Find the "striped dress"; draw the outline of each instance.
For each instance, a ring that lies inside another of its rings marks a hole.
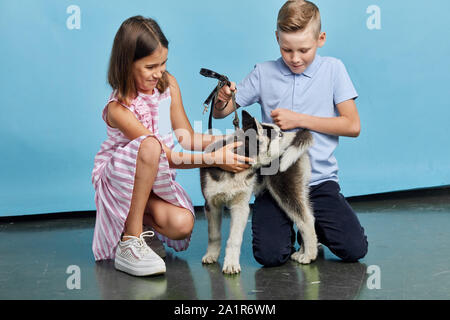
[[[108,139],[104,141],[95,157],[92,175],[92,181],[95,191],[95,201],[97,210],[92,248],[95,260],[111,259],[115,258],[115,250],[121,235],[130,208],[135,176],[137,155],[141,142],[149,136],[153,136],[170,148],[174,148],[173,133],[170,121],[170,109],[171,97],[169,87],[162,95],[156,88],[152,95],[141,93],[131,102],[130,106],[122,105],[130,110],[145,127],[151,131],[154,135],[143,135],[131,141],[118,129],[110,127],[106,121],[107,105],[113,101],[118,101],[113,91],[103,112],[102,117],[106,124]],[[160,156],[159,169],[152,190],[157,196],[174,205],[188,209],[194,216],[194,211],[190,197],[175,180],[176,174],[175,169],[170,168],[166,154],[163,149]],[[190,236],[182,240],[173,240],[155,232],[159,239],[177,251],[186,250],[189,244]]]

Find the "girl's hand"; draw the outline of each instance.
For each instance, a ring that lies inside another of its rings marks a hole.
[[[253,163],[254,161],[253,159],[243,156],[237,154],[232,151],[241,145],[243,145],[241,141],[226,145],[218,150],[208,154],[207,155],[208,162],[222,169],[230,172],[237,173],[247,169],[251,166],[247,163]]]
[[[231,85],[230,86],[226,85],[221,88],[218,93],[218,100],[221,101],[228,102],[232,97],[232,92],[235,92],[236,90],[236,85],[235,83],[230,81]]]

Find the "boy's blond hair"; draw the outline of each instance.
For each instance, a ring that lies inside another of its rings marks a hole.
[[[313,34],[317,38],[319,37],[321,30],[321,21],[319,9],[314,3],[304,0],[289,0],[283,5],[279,11],[277,21],[277,30],[285,32],[293,32],[306,30],[309,27]]]

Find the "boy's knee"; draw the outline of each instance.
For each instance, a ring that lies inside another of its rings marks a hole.
[[[360,259],[364,258],[366,255],[368,251],[368,243],[366,239],[365,238],[361,241],[347,244],[343,249],[336,253],[344,262],[356,262]]]
[[[253,245],[253,251],[254,257],[257,262],[265,267],[273,267],[282,265],[287,262],[290,257],[291,253],[291,249],[287,250],[283,250],[283,248],[269,247],[260,247]]]
[[[138,154],[138,158],[144,163],[148,165],[154,165],[159,163],[159,160],[161,152],[161,146],[159,142],[156,138],[152,137],[147,137],[149,138],[144,139],[141,143]]]

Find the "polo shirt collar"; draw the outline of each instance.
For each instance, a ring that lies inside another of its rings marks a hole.
[[[286,76],[286,75],[290,75],[293,74],[282,58],[281,56],[277,61],[279,67],[282,74]]]
[[[312,63],[302,74],[310,78],[312,78],[318,69],[321,63],[321,57],[317,53]],[[284,75],[289,75],[294,74],[285,63],[281,56],[277,61],[281,72]]]

